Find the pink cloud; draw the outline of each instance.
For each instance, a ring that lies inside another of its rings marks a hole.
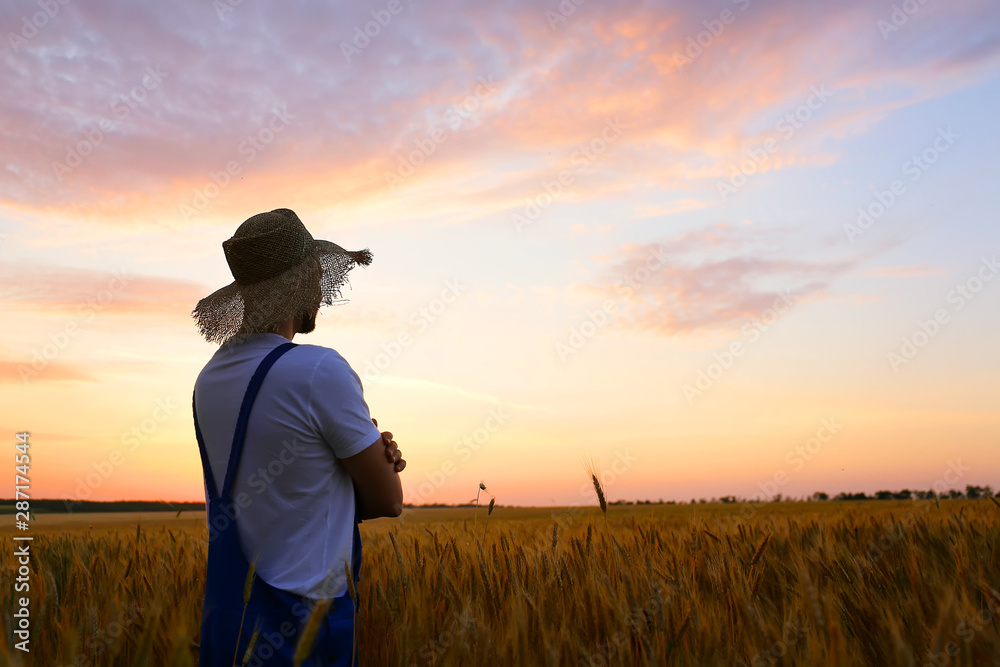
[[[792,258],[780,249],[778,241],[784,240],[777,231],[764,232],[745,226],[719,225],[699,231],[686,233],[666,241],[624,247],[613,268],[603,271],[600,282],[588,285],[589,291],[620,302],[625,313],[615,321],[621,326],[670,336],[698,331],[724,331],[736,329],[783,298],[791,302],[825,297],[827,289],[833,280],[855,266],[859,259],[820,259]]]
[[[214,290],[189,281],[135,274],[125,269],[106,271],[11,262],[0,268],[0,280],[6,287],[0,299],[5,311],[72,315],[88,322],[98,315],[137,316],[160,318],[190,318],[190,312],[198,300]]]
[[[447,137],[408,181],[408,187],[519,161],[524,177],[503,178],[496,192],[470,195],[486,204],[507,205],[536,189],[539,179],[567,165],[575,148],[595,139],[606,119],[620,117],[628,126],[618,145],[573,184],[569,198],[641,185],[682,187],[694,174],[715,179],[754,137],[753,128],[799,100],[814,83],[849,92],[822,123],[929,96],[950,81],[971,81],[996,57],[999,40],[991,29],[1000,9],[981,0],[947,8],[928,5],[893,40],[913,48],[889,48],[874,25],[887,8],[859,1],[806,6],[756,0],[729,25],[681,72],[674,58],[719,12],[693,0],[673,5],[587,3],[552,30],[544,13],[559,6],[525,2],[475,5],[444,1],[431,5],[403,2],[404,10],[348,62],[341,50],[358,26],[371,19],[365,5],[312,6],[307,15],[279,5],[242,4],[220,19],[210,4],[138,5],[105,0],[62,6],[60,15],[19,51],[4,50],[0,64],[10,73],[0,105],[0,160],[13,167],[0,172],[0,203],[29,210],[125,224],[142,215],[176,227],[192,223],[181,214],[233,162],[239,169],[209,202],[208,211],[229,217],[268,207],[268,200],[298,198],[304,211],[325,203],[362,204],[387,196],[384,175],[435,126],[446,127]],[[103,119],[110,124],[71,173],[56,174],[52,167],[88,140]],[[445,119],[473,95],[483,78],[499,83],[453,130]],[[287,125],[267,135],[277,107],[286,109]],[[780,165],[816,164],[808,152]],[[163,75],[147,89],[151,69]]]
[[[928,275],[939,275],[945,272],[943,267],[930,265],[911,265],[909,266],[895,266],[877,267],[866,271],[864,275],[879,278],[903,278],[918,277]]]
[[[53,382],[95,382],[97,378],[78,364],[55,361],[48,361],[33,367],[31,359],[23,361],[0,360],[0,382],[9,384],[18,383]]]

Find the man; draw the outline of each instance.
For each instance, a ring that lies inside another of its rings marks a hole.
[[[360,379],[341,355],[331,348],[291,342],[296,334],[313,332],[318,308],[338,299],[348,271],[358,264],[369,265],[372,258],[368,250],[350,252],[328,241],[315,240],[292,210],[279,209],[249,217],[222,246],[235,281],[201,300],[192,313],[204,338],[222,344],[198,376],[193,397],[194,420],[205,479],[209,526],[208,562],[200,648],[202,666],[241,664],[246,655],[248,664],[291,665],[303,626],[319,600],[335,598],[319,628],[306,664],[350,664],[357,658],[354,625],[361,550],[357,521],[402,513],[402,491],[398,474],[406,465],[390,432],[380,433],[364,399]]]

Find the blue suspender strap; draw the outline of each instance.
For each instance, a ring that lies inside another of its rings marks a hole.
[[[244,443],[250,412],[265,376],[279,357],[296,345],[290,341],[274,348],[261,362],[252,376],[241,405],[223,487],[222,497],[229,498]],[[193,392],[192,401],[195,428],[210,501],[219,498],[197,417],[195,397]],[[360,575],[362,552],[358,516],[355,512],[353,531],[352,558],[352,573],[356,586]]]
[[[193,391],[192,398],[192,405],[195,430],[201,458],[207,488],[209,501],[214,500],[218,498],[214,477],[211,470],[203,438],[198,421],[195,403],[195,395]]]
[[[250,411],[263,381],[264,377],[279,357],[297,344],[289,342],[280,345],[275,348],[263,359],[251,378],[250,382],[243,399],[240,409],[221,495],[220,497],[228,499],[235,476],[244,442]]]
[[[269,353],[262,361],[252,377],[241,406],[236,433],[228,464],[223,493],[228,497],[242,444],[250,409],[266,373],[278,358],[296,344],[290,342],[278,346]],[[192,406],[195,429],[209,500],[213,500],[219,498],[200,427],[197,416],[195,392],[192,393]]]

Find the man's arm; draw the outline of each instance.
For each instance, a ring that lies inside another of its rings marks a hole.
[[[386,453],[387,446],[381,435],[377,440],[357,454],[340,460],[353,480],[359,517],[363,519],[371,519],[381,517],[397,517],[401,514],[403,501],[401,484],[394,461]]]
[[[310,403],[316,427],[353,480],[359,518],[398,517],[402,510],[402,490],[398,474],[406,465],[390,432],[379,433],[376,420],[372,418],[364,398],[360,377],[338,353],[331,350],[320,359],[310,383]],[[365,440],[371,443],[365,447]]]

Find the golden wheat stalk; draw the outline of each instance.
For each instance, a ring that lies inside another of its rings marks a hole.
[[[484,481],[481,481],[478,487],[476,499],[475,501],[476,509],[477,510],[474,515],[474,529],[477,524],[478,516],[479,499],[481,492],[486,490],[486,487]]]
[[[233,667],[235,667],[239,649],[239,644],[242,634],[242,630],[245,618],[246,611],[250,597],[255,574],[255,569],[257,557],[255,556],[249,567],[245,581],[243,599],[244,604],[242,616],[233,659]]]
[[[249,661],[253,653],[261,631],[261,619],[258,618],[254,631],[249,642],[242,661],[242,665],[246,665]]]
[[[585,462],[585,469],[591,480],[602,512],[606,518],[607,508],[607,502],[602,483],[601,483],[599,471],[593,459],[591,459]]]
[[[300,667],[312,650],[314,644],[320,627],[333,601],[332,597],[318,601],[311,614],[302,632],[293,657],[293,662],[296,667]]]
[[[761,542],[758,546],[754,554],[750,563],[750,569],[752,569],[757,563],[761,557],[766,546],[771,536],[771,533],[767,533]]]
[[[486,524],[484,528],[484,540],[488,532],[489,522],[490,517],[494,510],[495,506],[495,496],[491,496],[491,498],[488,507]]]
[[[351,570],[351,563],[345,560],[345,572],[347,580],[348,592],[352,601],[354,611],[353,615],[352,634],[352,659],[351,663],[353,667],[355,657],[357,654],[357,616],[359,611],[358,606],[358,596]]]
[[[772,533],[767,533],[755,551],[748,568],[747,579],[747,584],[750,585],[755,567],[761,558],[765,548],[769,541]],[[760,576],[758,580],[751,591],[751,595],[755,594],[760,582]]]
[[[391,544],[396,556],[399,568],[398,572],[404,593],[405,594],[407,587],[407,580],[404,562],[397,546],[393,532],[389,532],[389,536]]]

